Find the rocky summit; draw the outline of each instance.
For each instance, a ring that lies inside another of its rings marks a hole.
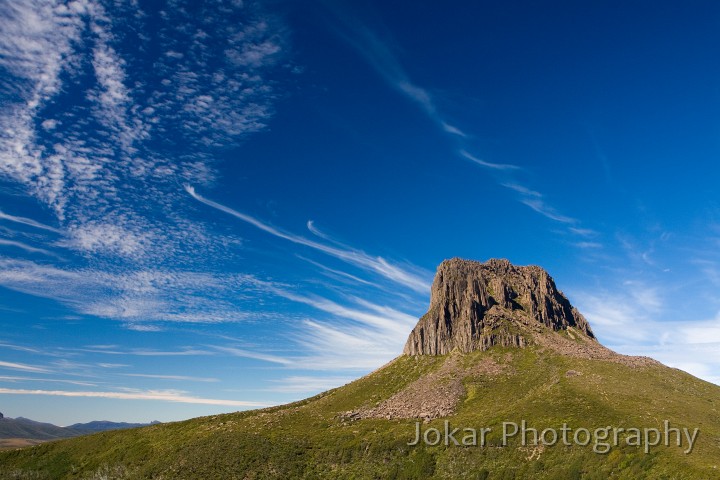
[[[492,259],[484,263],[454,258],[442,262],[438,268],[432,287],[429,311],[420,320],[409,336],[404,349],[405,355],[444,355],[456,350],[465,353],[478,350],[486,350],[494,345],[522,347],[540,342],[539,337],[552,332],[572,330],[595,342],[595,338],[587,321],[556,286],[551,276],[539,266],[516,266],[504,259]]]

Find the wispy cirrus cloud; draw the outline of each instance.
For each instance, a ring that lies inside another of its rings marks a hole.
[[[290,358],[253,351],[248,349],[229,346],[211,346],[214,350],[236,357],[258,360],[265,362],[289,366],[294,364],[294,360]]]
[[[118,356],[125,355],[130,356],[163,357],[192,356],[203,356],[214,355],[213,351],[207,349],[203,349],[192,347],[183,348],[175,350],[166,350],[146,349],[130,348],[124,349],[117,345],[108,346],[98,345],[93,346],[88,346],[84,348],[76,348],[71,351],[79,352],[97,353]],[[114,365],[116,364],[101,364],[101,366]]]
[[[598,235],[598,234],[599,233],[594,230],[586,228],[574,227],[569,227],[570,232],[580,236],[587,237],[594,237]]]
[[[36,296],[57,300],[84,314],[125,321],[135,330],[157,331],[151,322],[209,323],[234,322],[263,318],[265,314],[254,309],[254,302],[265,294],[266,288],[254,277],[243,274],[199,272],[170,269],[161,270],[151,269],[111,272],[89,268],[56,267],[25,260],[8,259],[0,257],[0,286]],[[229,292],[233,292],[233,303],[227,299]]]
[[[334,31],[364,57],[369,64],[395,89],[417,105],[434,121],[443,132],[454,136],[465,137],[466,135],[461,129],[449,123],[441,116],[429,91],[413,82],[407,74],[390,47],[391,42],[386,39],[382,39],[372,30],[348,15],[339,8],[326,4],[331,10],[338,25],[333,25]]]
[[[568,216],[561,213],[547,202],[544,194],[515,181],[507,181],[500,184],[504,187],[516,193],[520,202],[539,214],[551,220],[565,225],[568,232],[574,235],[583,237],[594,236],[598,234],[592,230],[583,228],[576,226],[580,223],[577,219]],[[573,244],[580,248],[599,248],[603,246],[598,242],[577,242]]]
[[[21,363],[12,362],[0,361],[0,368],[29,372],[36,373],[50,373],[50,370],[44,367],[43,367]]]
[[[314,249],[356,266],[375,273],[389,280],[407,287],[417,292],[426,293],[430,290],[429,274],[416,268],[404,268],[393,264],[381,257],[373,257],[360,250],[335,247],[314,241],[298,235],[286,232],[271,226],[258,219],[206,198],[196,192],[194,187],[186,185],[185,189],[197,201],[235,217],[273,236]]]
[[[243,349],[234,350],[225,348],[224,352],[279,364],[289,368],[313,370],[344,370],[361,371],[385,363],[400,353],[408,332],[418,320],[415,316],[407,314],[396,308],[367,301],[357,297],[345,295],[341,299],[335,300],[319,295],[298,292],[285,286],[264,283],[261,287],[271,294],[312,307],[326,317],[315,318],[311,315],[288,334],[303,353],[281,357],[265,355]],[[329,243],[322,243],[279,229],[258,219],[206,198],[197,193],[193,187],[185,186],[188,193],[198,201],[241,220],[271,235],[318,251],[374,274],[381,280],[394,283],[419,293],[428,293],[430,285],[430,274],[413,267],[399,267],[380,257],[372,257],[364,252],[339,243],[320,231],[316,235]],[[360,284],[368,285],[366,281],[345,273],[336,271],[338,276],[350,279],[356,278]],[[321,270],[326,272],[334,270],[320,265]],[[309,224],[311,232],[317,228]],[[419,304],[413,303],[413,309],[417,309]],[[308,261],[317,266],[317,262]]]
[[[82,381],[66,379],[48,378],[24,377],[16,376],[0,376],[0,380],[12,382],[37,382],[62,383],[90,387],[98,387],[97,383]]]
[[[298,255],[297,257],[319,268],[323,272],[329,274],[329,275],[344,281],[349,281],[354,283],[366,285],[371,286],[378,288],[378,285],[353,275],[346,272],[335,269],[329,267],[320,263]]]
[[[466,151],[461,149],[459,153],[461,156],[479,165],[490,169],[503,171],[508,170],[517,170],[521,167],[515,165],[507,164],[499,164],[485,161],[480,159]]]
[[[525,198],[521,200],[521,202],[536,212],[554,221],[565,224],[573,224],[577,223],[577,220],[571,217],[561,214],[553,207],[549,205],[541,198]]]
[[[402,337],[397,334],[383,336],[379,334],[377,330],[364,325],[323,322],[314,320],[304,320],[302,333],[295,336],[298,343],[306,348],[309,354],[297,360],[295,364],[298,368],[313,370],[320,370],[337,371],[342,370],[358,372],[372,370],[396,357],[401,353],[407,332]]]
[[[31,246],[26,244],[22,242],[0,238],[0,246],[6,246],[18,248],[26,252],[31,253],[35,253],[58,258],[59,256],[53,252],[44,249]]]
[[[0,285],[24,293],[57,300],[83,314],[120,320],[127,330],[155,332],[163,328],[156,322],[233,322],[261,316],[224,297],[229,291],[251,287],[244,275],[218,274],[200,257],[189,252],[202,251],[211,259],[241,244],[238,237],[209,230],[205,224],[186,217],[187,198],[178,185],[190,180],[203,185],[215,179],[215,157],[219,150],[236,145],[248,135],[263,129],[273,114],[274,91],[273,72],[285,49],[283,27],[277,19],[252,2],[225,4],[168,0],[163,2],[106,2],[98,0],[20,0],[0,5],[0,69],[4,79],[0,92],[0,179],[15,183],[54,213],[58,223],[51,226],[30,218],[0,211],[0,221],[37,229],[30,242],[28,235],[4,229],[9,238],[0,239],[0,246],[17,258],[1,258]],[[54,266],[51,261],[78,253],[87,261],[63,262]],[[19,259],[39,255],[47,257],[42,262]]]
[[[144,378],[163,380],[187,381],[198,382],[219,382],[219,378],[207,377],[200,377],[181,375],[173,375],[151,374],[125,373],[124,376]]]
[[[314,308],[338,317],[354,321],[376,330],[378,334],[389,335],[394,338],[405,337],[410,329],[417,323],[417,318],[389,307],[380,306],[355,298],[356,302],[370,310],[363,310],[349,307],[321,297],[301,295],[277,289],[276,294],[294,301],[308,305]]]
[[[539,214],[553,221],[568,225],[578,224],[578,220],[561,213],[544,199],[541,193],[530,189],[511,179],[512,173],[523,170],[520,166],[508,163],[502,163],[485,160],[470,152],[470,148],[466,146],[469,136],[461,129],[445,121],[429,91],[413,82],[403,68],[397,56],[391,47],[392,41],[386,38],[382,39],[370,28],[341,8],[333,5],[326,4],[340,28],[332,24],[334,31],[366,59],[369,65],[373,67],[388,84],[420,106],[425,113],[437,124],[441,131],[456,140],[463,146],[454,152],[461,158],[468,160],[500,177],[497,182],[519,194],[518,200]]]
[[[330,241],[334,241],[330,236],[323,232],[318,228],[316,226],[314,221],[312,220],[308,220],[306,225],[309,231],[315,235],[326,240]]]
[[[307,305],[330,316],[325,319],[309,318],[303,321],[299,327],[290,332],[290,337],[302,348],[303,354],[285,358],[288,367],[308,370],[361,371],[376,367],[385,363],[400,354],[408,333],[417,322],[417,318],[392,307],[378,304],[356,297],[347,297],[343,303],[314,295],[299,294],[274,287],[275,294],[293,301]]]
[[[538,192],[518,183],[502,183],[502,187],[503,186],[520,194],[526,197],[531,198],[541,198],[543,197],[542,193]]]
[[[8,214],[0,210],[0,220],[3,220],[17,223],[52,232],[60,234],[63,232],[61,230],[44,224],[30,218],[16,216]]]
[[[143,332],[161,332],[165,330],[163,327],[157,325],[151,324],[147,324],[132,322],[128,322],[123,325],[128,330]]]
[[[580,241],[582,242],[575,242],[574,245],[579,248],[584,249],[599,249],[603,248],[603,244],[598,242]]]
[[[254,5],[237,3],[227,5],[172,1],[144,4],[87,0],[34,2],[23,0],[0,5],[0,67],[6,80],[0,94],[0,176],[23,185],[29,193],[54,210],[61,228],[48,227],[28,219],[1,214],[0,218],[67,235],[61,246],[89,255],[108,255],[139,262],[183,253],[179,246],[198,245],[220,241],[177,213],[178,184],[191,179],[198,184],[214,178],[214,153],[263,128],[272,115],[273,87],[267,76],[283,51],[283,36],[277,22]],[[157,36],[144,35],[150,21]],[[156,212],[166,213],[161,222]]]
[[[251,408],[266,407],[273,406],[275,403],[237,400],[216,399],[199,397],[188,395],[187,392],[175,390],[141,390],[129,392],[99,391],[45,390],[21,389],[0,388],[0,394],[21,395],[37,395],[71,397],[84,397],[127,400],[147,400],[194,404],[217,405]]]
[[[17,351],[21,351],[31,353],[37,354],[42,353],[46,353],[48,351],[37,348],[30,347],[23,345],[19,345],[7,343],[0,343],[0,348],[5,348]]]
[[[561,213],[547,202],[544,195],[540,192],[515,181],[511,181],[501,183],[502,186],[517,193],[519,201],[541,215],[549,219],[567,226],[567,231],[572,234],[585,237],[588,236],[594,236],[597,232],[575,226],[580,222],[576,219],[568,216]],[[581,248],[591,248],[602,245],[597,242],[578,242],[574,244]]]
[[[307,305],[326,315],[323,319],[313,318],[313,314],[286,332],[287,338],[292,341],[295,351],[284,355],[267,354],[256,350],[231,346],[211,345],[212,349],[227,355],[253,359],[276,364],[288,369],[319,371],[365,371],[386,363],[400,354],[408,332],[417,321],[416,317],[404,313],[394,308],[355,298],[347,299],[353,303],[343,304],[321,297],[304,295],[276,289],[276,294],[292,301]]]

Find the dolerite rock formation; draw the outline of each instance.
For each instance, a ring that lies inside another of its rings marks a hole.
[[[492,259],[484,263],[454,258],[440,263],[433,283],[429,310],[420,320],[409,336],[404,349],[405,355],[443,355],[455,350],[466,352],[485,350],[494,345],[522,347],[534,343],[538,336],[571,328],[595,342],[594,336],[587,321],[570,303],[563,293],[558,291],[552,278],[545,270],[537,266],[516,266],[503,259]]]

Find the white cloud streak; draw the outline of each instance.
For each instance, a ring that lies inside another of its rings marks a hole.
[[[391,308],[378,306],[362,300],[361,304],[380,314],[375,314],[341,305],[325,298],[304,296],[277,289],[276,293],[288,299],[308,305],[314,308],[338,317],[355,321],[394,337],[404,337],[417,322],[416,318]]]
[[[29,253],[33,253],[42,254],[48,256],[59,258],[57,254],[47,250],[31,246],[21,242],[0,238],[0,246],[8,246],[18,248],[23,250]]]
[[[575,227],[569,227],[569,231],[574,234],[585,237],[593,237],[598,235],[598,232],[595,231],[591,229]]]
[[[390,42],[381,40],[375,32],[360,23],[332,5],[326,4],[333,12],[340,25],[334,28],[335,32],[364,57],[367,61],[387,83],[421,108],[433,122],[437,124],[444,133],[460,137],[466,137],[465,133],[459,128],[447,122],[440,114],[431,93],[426,89],[412,82],[389,46]]]
[[[288,366],[297,369],[343,371],[367,371],[385,363],[400,354],[408,333],[417,322],[417,318],[390,307],[376,304],[356,297],[349,298],[356,306],[343,305],[322,297],[297,294],[275,288],[276,294],[293,301],[302,303],[327,314],[331,315],[332,319],[326,321],[306,319],[290,336],[307,352],[301,356],[288,357]]]
[[[6,348],[18,351],[22,351],[35,354],[45,353],[47,352],[37,348],[33,348],[21,345],[17,345],[5,343],[0,343],[0,348]]]
[[[60,234],[63,232],[60,230],[29,218],[10,215],[0,210],[0,220],[4,220],[26,225],[32,227],[49,231]]]
[[[294,361],[292,359],[278,356],[261,353],[239,348],[222,346],[210,346],[216,350],[232,356],[252,359],[272,363],[289,366],[289,365],[293,365]]]
[[[502,183],[502,187],[503,186],[514,191],[519,193],[524,196],[529,197],[533,197],[540,198],[544,196],[540,192],[536,191],[524,186],[517,183]]]
[[[106,348],[102,348],[99,346],[88,346],[90,347],[74,349],[73,351],[81,352],[98,353],[110,355],[144,356],[155,357],[162,357],[167,356],[171,357],[184,356],[201,356],[214,355],[214,352],[190,347],[178,350],[164,350],[142,349],[132,349],[122,350],[114,346]]]
[[[568,231],[574,234],[582,236],[590,236],[594,234],[593,230],[583,229],[578,227],[570,226],[578,223],[577,219],[561,214],[553,207],[547,204],[542,193],[536,191],[516,182],[505,182],[500,185],[519,194],[519,201],[541,215],[553,221],[568,225]],[[575,245],[581,248],[597,248],[603,246],[598,243],[584,242],[580,242]]]
[[[322,297],[297,294],[272,286],[266,287],[275,294],[292,301],[304,304],[331,316],[328,320],[307,319],[287,333],[288,338],[292,340],[301,353],[296,353],[280,356],[232,346],[207,345],[206,347],[228,355],[253,359],[276,364],[289,369],[332,371],[367,371],[385,363],[398,355],[410,329],[417,322],[416,318],[391,307],[376,304],[363,299],[352,297],[348,299],[361,308],[343,305]]]
[[[333,239],[328,235],[318,229],[315,225],[313,220],[308,220],[306,225],[309,231],[315,235],[319,237],[329,241],[333,241]]]
[[[604,248],[602,244],[598,242],[592,242],[585,241],[581,242],[578,242],[574,243],[575,246],[582,249],[599,249]]]
[[[124,324],[125,328],[129,330],[141,332],[158,332],[165,331],[161,326],[148,324],[136,323],[131,322]]]
[[[526,198],[521,200],[521,202],[536,212],[550,219],[560,223],[569,224],[573,224],[577,223],[577,220],[571,217],[566,216],[559,213],[552,207],[546,204],[544,200],[536,198]]]
[[[150,379],[169,380],[181,381],[204,382],[219,382],[219,379],[210,377],[201,377],[178,375],[147,374],[131,373],[121,374],[124,376],[146,378]]]
[[[20,363],[0,361],[0,368],[22,371],[36,373],[50,373],[51,371],[46,368]]]
[[[407,330],[402,336],[396,333],[387,335],[377,329],[361,325],[349,325],[336,322],[332,323],[307,320],[303,322],[303,332],[297,336],[297,341],[307,349],[310,354],[297,360],[294,367],[314,370],[341,371],[370,371],[398,356],[401,352],[403,344],[407,335]]]
[[[372,283],[349,273],[334,269],[315,261],[306,258],[299,255],[297,257],[321,269],[321,270],[341,279],[345,280],[349,280],[356,283],[367,285],[379,288],[377,284]]]
[[[521,167],[515,165],[507,164],[500,164],[489,162],[482,160],[471,154],[465,150],[460,150],[459,154],[463,157],[483,167],[495,170],[501,170],[505,171],[510,170],[517,170]]]
[[[454,126],[444,122],[442,122],[441,125],[443,130],[448,133],[459,136],[460,137],[467,137],[467,134],[462,131],[458,128]]]
[[[317,250],[356,266],[376,273],[392,281],[407,287],[417,292],[425,293],[429,292],[430,282],[418,274],[412,272],[390,263],[381,257],[372,257],[359,250],[344,249],[319,243],[301,236],[282,231],[246,214],[240,212],[221,204],[205,198],[196,192],[194,187],[188,185],[184,188],[193,198],[202,203],[239,219],[269,234],[282,239]]]
[[[28,381],[60,383],[63,383],[81,386],[92,387],[97,387],[97,384],[95,383],[73,380],[62,379],[46,378],[23,377],[15,376],[0,376],[0,380],[15,382],[23,382]]]
[[[232,406],[250,408],[266,407],[273,406],[273,403],[235,400],[228,400],[197,397],[191,396],[179,391],[169,390],[154,390],[131,392],[86,391],[44,390],[16,389],[0,388],[0,394],[31,395],[73,397],[82,397],[99,398],[123,400],[146,400],[194,404],[215,405]]]

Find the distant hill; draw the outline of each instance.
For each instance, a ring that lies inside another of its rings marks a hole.
[[[122,422],[100,421],[93,421],[86,423],[76,423],[66,428],[85,433],[93,433],[103,431],[135,428],[158,424],[161,422],[155,421],[148,423],[132,423]]]
[[[62,427],[47,423],[38,422],[24,417],[10,418],[5,417],[0,414],[0,448],[36,444],[45,441],[74,437],[103,431],[133,428],[157,424],[157,420],[149,424],[143,423],[133,423],[102,421],[96,421],[75,424],[68,427]]]
[[[51,440],[76,436],[84,434],[83,432],[69,428],[61,427],[48,423],[37,422],[23,417],[11,418],[0,418],[0,439],[22,439],[45,440]]]
[[[547,273],[539,267],[517,267],[501,259],[482,263],[455,259],[442,263],[434,280],[429,310],[409,335],[404,354],[378,370],[351,383],[299,402],[267,409],[218,415],[130,430],[106,432],[0,453],[0,478],[74,479],[85,478],[140,479],[385,479],[450,480],[454,479],[511,480],[669,480],[720,479],[720,387],[648,358],[623,356],[600,345],[583,316],[575,310]]]

